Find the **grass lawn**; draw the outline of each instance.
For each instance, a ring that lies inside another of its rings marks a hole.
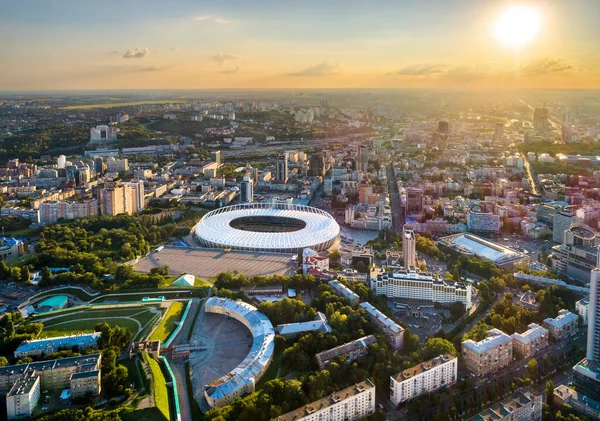
[[[152,340],[159,340],[164,343],[169,337],[176,327],[178,322],[180,322],[185,307],[185,303],[177,301],[173,301],[167,313],[159,325],[151,335],[149,339]]]
[[[195,282],[194,286],[198,287],[202,287],[206,286],[208,287],[212,286],[212,284],[208,282],[202,280],[198,278],[195,278]]]
[[[131,320],[124,318],[105,318],[101,319],[95,318],[90,319],[81,319],[55,325],[51,325],[45,326],[39,338],[62,336],[79,333],[89,333],[94,331],[94,327],[99,323],[106,321],[109,325],[114,326],[118,325],[126,328],[134,334],[136,334],[139,328],[137,324]]]
[[[105,294],[94,298],[90,302],[96,304],[106,302],[130,302],[141,301],[144,297],[155,298],[159,296],[163,296],[167,299],[186,298],[190,296],[189,289],[175,289],[175,291],[183,291],[181,292],[173,292],[166,289],[152,292],[133,293],[131,294],[125,293],[115,293]]]
[[[147,359],[153,377],[152,386],[156,406],[166,419],[170,419],[169,397],[165,378],[158,362],[149,356]]]
[[[128,370],[128,382],[134,384],[134,390],[139,392],[144,389],[144,394],[148,394],[148,389],[145,378],[142,374],[142,370],[140,366],[139,359],[136,354],[132,359],[127,359],[119,360],[117,363],[125,366]]]

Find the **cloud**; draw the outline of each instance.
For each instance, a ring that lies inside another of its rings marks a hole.
[[[238,73],[241,69],[238,65],[237,67],[229,69],[227,69],[220,71],[220,73],[225,74],[231,74]]]
[[[340,70],[340,63],[334,62],[328,60],[319,64],[309,67],[298,72],[288,73],[287,76],[309,76],[313,77],[320,76],[325,76],[329,75],[338,74]]]
[[[519,70],[521,74],[528,75],[541,75],[550,73],[554,73],[567,71],[573,69],[573,66],[566,61],[562,59],[541,58],[541,59],[534,60],[522,66]]]
[[[134,71],[141,72],[152,72],[161,71],[165,69],[164,67],[156,66],[148,66],[146,67],[140,67],[136,69],[134,69]]]
[[[224,19],[212,16],[198,16],[194,18],[194,20],[199,21],[206,21],[215,23],[220,24],[226,24],[230,22],[229,20]]]
[[[119,55],[120,53],[118,51],[114,50],[112,51],[110,51],[109,54],[112,55]]]
[[[444,69],[449,66],[445,64],[436,63],[438,64],[424,64],[412,65],[406,66],[392,74],[399,75],[408,75],[419,76],[439,73],[443,73]]]
[[[219,52],[219,53],[212,56],[210,58],[218,64],[221,65],[228,61],[241,59],[244,58],[243,56],[230,53],[223,53]]]
[[[123,58],[127,59],[132,58],[143,58],[149,55],[151,51],[147,48],[142,48],[138,47],[136,48],[127,50],[123,56]]]
[[[171,50],[169,51],[174,52],[179,52],[181,51],[180,47],[173,47],[169,49]]]

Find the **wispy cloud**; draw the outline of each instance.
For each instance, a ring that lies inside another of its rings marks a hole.
[[[118,51],[114,50],[112,51],[111,51],[107,54],[114,55],[119,55],[120,53]]]
[[[229,69],[227,69],[220,71],[220,73],[225,74],[231,74],[238,73],[241,69],[238,65],[237,67]]]
[[[448,65],[439,63],[432,64],[422,64],[412,65],[406,66],[399,70],[392,73],[398,75],[410,75],[417,76],[434,74],[439,73],[443,73],[444,69],[448,67]]]
[[[287,73],[288,76],[311,76],[311,77],[332,75],[334,74],[338,74],[340,70],[340,63],[334,62],[328,60],[318,64],[304,69],[298,72]]]
[[[194,18],[194,20],[199,21],[206,21],[215,23],[220,24],[226,24],[230,22],[231,21],[222,18],[211,16],[198,16]]]
[[[243,56],[234,54],[232,53],[222,53],[220,52],[216,54],[210,57],[210,58],[218,64],[221,65],[227,62],[228,61],[234,60],[238,60],[244,58]]]
[[[127,59],[132,58],[143,58],[149,55],[151,51],[147,48],[142,48],[138,47],[136,48],[127,50],[123,55],[123,58]]]
[[[136,69],[134,69],[134,71],[141,72],[153,72],[165,70],[165,67],[157,66],[149,66],[145,67],[140,67]]]
[[[171,50],[169,51],[174,52],[179,52],[181,51],[180,47],[173,47],[169,49]]]
[[[519,70],[521,74],[528,75],[541,75],[550,73],[554,73],[567,71],[573,69],[573,66],[563,59],[542,58],[540,59],[534,60],[522,66]]]

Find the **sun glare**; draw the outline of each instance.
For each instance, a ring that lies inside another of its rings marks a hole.
[[[496,21],[493,30],[494,37],[503,44],[510,47],[518,48],[533,41],[539,32],[541,24],[541,19],[539,11],[533,7],[521,5],[515,5],[503,11]]]

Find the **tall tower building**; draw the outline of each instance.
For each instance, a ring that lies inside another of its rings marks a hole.
[[[251,178],[247,175],[245,175],[242,181],[240,186],[240,190],[241,202],[253,202],[253,179]]]
[[[591,271],[590,282],[590,292],[588,310],[588,330],[586,355],[587,361],[600,361],[600,279],[600,255],[598,259],[597,267]]]
[[[57,160],[57,165],[58,169],[64,169],[66,166],[66,159],[65,155],[60,155]]]
[[[406,215],[417,214],[422,212],[423,208],[423,190],[418,188],[407,188],[406,193]]]
[[[315,154],[310,157],[309,166],[309,176],[325,176],[325,158],[324,153],[320,152]]]
[[[417,266],[416,251],[416,240],[414,232],[412,229],[407,229],[405,225],[403,228],[403,242],[402,247],[403,253],[404,267],[408,269],[408,268]]]
[[[103,176],[106,170],[106,166],[104,163],[103,157],[95,157],[94,160],[94,166],[97,176]]]
[[[535,129],[540,130],[544,130],[550,128],[550,124],[548,119],[549,113],[547,108],[535,108],[533,114],[533,125]]]
[[[276,182],[281,183],[286,183],[288,179],[288,153],[283,153],[278,156],[276,166]]]
[[[217,165],[220,165],[221,163],[221,151],[219,150],[217,151],[212,151],[211,154],[211,161],[217,163]]]
[[[124,185],[129,187],[130,189],[131,200],[130,198],[131,205],[131,209],[132,213],[138,212],[144,209],[145,205],[145,197],[144,184],[142,180],[133,180],[131,182],[123,183]]]
[[[368,170],[368,161],[366,149],[366,146],[362,145],[360,145],[358,149],[357,169],[363,172],[367,172]]]

